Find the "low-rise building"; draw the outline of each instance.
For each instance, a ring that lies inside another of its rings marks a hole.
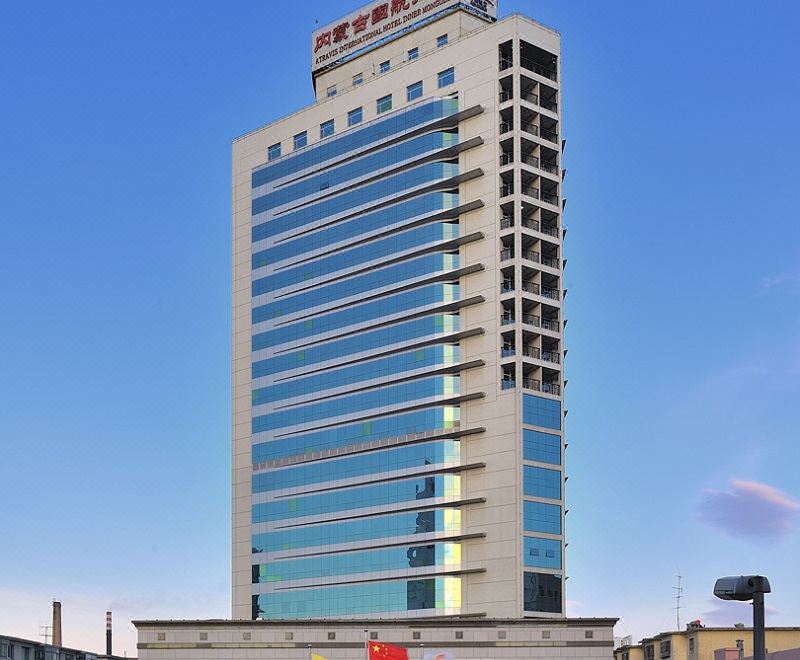
[[[537,658],[543,660],[611,660],[613,649],[613,629],[617,618],[518,619],[473,619],[462,619],[377,621],[341,620],[281,620],[134,621],[138,634],[138,656],[142,660],[310,660],[315,654],[330,660],[365,660],[367,643],[376,642],[407,648],[409,660],[432,660],[437,657],[480,660]]]
[[[639,643],[618,647],[614,652],[614,660],[715,660],[715,652],[719,650],[734,650],[736,657],[740,657],[737,642],[741,642],[744,656],[753,656],[753,634],[752,627],[706,627],[696,624],[689,624],[685,630],[662,632],[655,636],[642,639]],[[782,651],[800,647],[800,627],[767,627],[766,632],[766,645],[769,652]]]
[[[134,659],[124,659],[117,656],[102,655],[93,652],[54,645],[37,641],[0,634],[0,660],[136,660]]]

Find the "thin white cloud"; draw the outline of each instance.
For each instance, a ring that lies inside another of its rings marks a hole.
[[[760,295],[766,295],[778,289],[782,289],[794,293],[800,293],[800,271],[788,271],[775,275],[762,277],[759,292]]]
[[[711,489],[705,490],[697,511],[697,516],[700,521],[732,537],[745,539],[775,542],[783,538],[795,528],[800,512],[800,502],[789,495],[769,485],[753,481],[739,480],[731,480],[730,490],[725,492]]]

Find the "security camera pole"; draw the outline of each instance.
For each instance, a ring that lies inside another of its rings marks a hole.
[[[733,576],[720,578],[716,581],[713,594],[722,600],[753,601],[753,632],[754,660],[766,660],[765,629],[765,608],[764,593],[771,593],[770,583],[766,577],[756,575],[752,576]]]

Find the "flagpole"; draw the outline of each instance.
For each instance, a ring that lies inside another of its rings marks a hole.
[[[365,655],[364,660],[369,660],[369,651],[368,647],[369,643],[368,638],[368,629],[364,629],[364,649]]]
[[[309,643],[307,646],[308,648],[308,660],[312,660],[312,644]]]

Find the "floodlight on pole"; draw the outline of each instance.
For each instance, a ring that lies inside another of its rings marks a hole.
[[[764,576],[753,575],[749,576],[730,576],[717,579],[714,588],[714,595],[722,600],[753,601],[753,632],[754,660],[765,660],[766,656],[765,633],[765,612],[764,593],[771,593],[770,581]]]

